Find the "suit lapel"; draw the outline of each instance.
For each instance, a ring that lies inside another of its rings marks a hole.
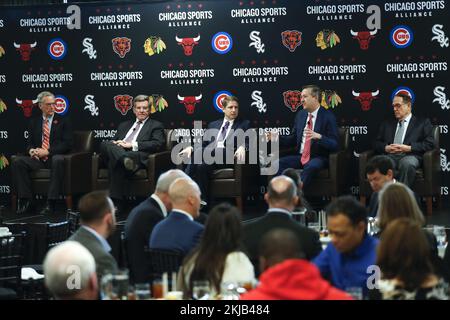
[[[322,113],[326,111],[322,110],[322,107],[319,107],[319,109],[317,113],[317,117],[315,121],[315,125],[314,126],[313,131],[317,133],[323,132],[322,127],[323,117]],[[316,142],[316,140],[312,140],[311,143],[312,144]]]
[[[297,138],[298,140],[297,144],[299,147],[300,148],[301,146],[303,134],[303,132],[306,122],[306,120],[308,112],[303,110],[302,110],[299,116],[299,127],[297,127],[299,134]]]
[[[409,141],[415,126],[416,118],[415,116],[412,116],[408,125],[407,131],[406,132],[405,137],[403,141],[403,144],[408,144],[407,142]]]
[[[141,138],[147,135],[147,131],[148,131],[151,124],[151,119],[147,119],[147,120],[144,124],[141,130],[136,138],[136,141],[142,140]]]

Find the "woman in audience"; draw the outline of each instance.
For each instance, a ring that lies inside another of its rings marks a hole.
[[[210,287],[210,296],[213,297],[220,293],[222,283],[228,282],[243,283],[253,282],[255,277],[254,268],[247,256],[240,251],[241,229],[240,213],[236,208],[228,204],[220,204],[213,208],[210,213],[206,223],[204,233],[198,246],[186,257],[180,270],[178,283],[186,298],[192,298],[193,281],[198,281],[205,280],[209,281]]]
[[[396,300],[448,300],[450,294],[448,284],[440,277],[435,272],[430,253],[429,242],[426,238],[425,234],[421,231],[421,225],[407,218],[399,218],[389,223],[385,228],[381,236],[381,240],[377,252],[377,264],[381,271],[381,280],[378,281],[378,288],[371,291],[369,295],[371,299]]]

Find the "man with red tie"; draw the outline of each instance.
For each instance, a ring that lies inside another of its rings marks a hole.
[[[72,144],[72,128],[68,119],[55,114],[55,96],[50,92],[45,91],[40,93],[37,97],[39,107],[42,113],[39,117],[31,119],[28,132],[27,149],[28,156],[17,156],[11,164],[12,180],[18,195],[17,213],[22,214],[29,213],[32,209],[32,195],[30,175],[32,171],[46,168],[51,170],[50,183],[47,195],[47,203],[40,213],[43,214],[51,214],[54,210],[55,202],[63,193],[64,169],[64,154],[70,151]]]
[[[149,97],[145,95],[137,95],[133,101],[133,112],[137,118],[120,123],[117,131],[112,141],[103,141],[101,145],[101,156],[108,164],[110,190],[110,196],[114,201],[114,203],[120,207],[126,188],[126,183],[129,177],[138,170],[147,166],[148,158],[149,154],[159,151],[165,143],[164,125],[160,122],[149,118],[150,114]]]
[[[302,169],[301,178],[303,182],[303,187],[306,189],[311,182],[313,177],[319,170],[328,166],[328,158],[330,153],[338,150],[338,133],[336,121],[333,113],[321,107],[320,103],[321,91],[319,87],[314,85],[309,85],[302,88],[301,101],[304,109],[297,113],[291,135],[287,136],[280,136],[280,146],[291,146],[295,144],[297,152],[296,154],[283,157],[279,159],[278,176],[287,168]],[[272,134],[269,134],[267,139],[271,139]]]

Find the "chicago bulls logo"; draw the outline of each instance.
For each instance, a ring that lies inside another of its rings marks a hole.
[[[17,98],[16,99],[17,106],[23,109],[24,116],[28,118],[31,117],[32,113],[32,108],[33,110],[34,105],[36,105],[38,101],[38,99],[32,100],[21,100]]]
[[[124,58],[127,53],[131,50],[131,39],[130,39],[126,37],[117,37],[112,39],[112,44],[114,52],[119,55],[120,58]]]
[[[300,32],[296,30],[286,30],[281,33],[282,41],[283,45],[287,48],[288,48],[290,52],[294,52],[297,47],[301,44],[302,40],[302,32]]]
[[[290,90],[283,92],[284,103],[286,107],[288,107],[292,112],[296,112],[298,108],[302,105],[301,98],[301,91],[295,90]]]
[[[180,104],[181,103],[184,104],[186,111],[187,114],[193,114],[195,110],[195,105],[201,101],[202,95],[201,93],[199,96],[187,96],[185,97],[181,96],[178,94],[177,96]]]
[[[354,99],[360,102],[361,107],[363,111],[367,111],[370,110],[372,101],[375,99],[377,99],[379,94],[379,90],[378,90],[374,92],[356,92],[352,89],[352,93],[355,98]]]
[[[37,44],[36,40],[34,43],[30,44],[16,44],[14,41],[14,46],[19,53],[21,57],[22,61],[29,61],[31,57],[31,52],[34,51]]]
[[[377,29],[376,29],[372,31],[364,31],[354,32],[351,28],[351,34],[353,37],[353,38],[358,40],[360,47],[360,49],[364,50],[368,50],[369,44],[371,39],[375,38],[376,32],[377,34]]]
[[[129,95],[118,95],[114,96],[114,105],[117,110],[123,115],[126,115],[128,111],[132,108],[133,97]]]
[[[178,38],[176,35],[176,40],[178,43],[178,45],[181,45],[186,56],[190,56],[192,55],[194,46],[198,45],[199,44],[200,36],[199,34],[197,37],[193,38]]]

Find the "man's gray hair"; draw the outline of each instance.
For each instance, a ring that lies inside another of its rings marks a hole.
[[[171,169],[161,174],[158,179],[157,182],[155,190],[157,192],[167,193],[171,184],[177,179],[180,178],[185,178],[190,179],[190,178],[186,173],[181,170],[177,169]]]
[[[270,201],[281,202],[289,203],[297,194],[297,188],[292,178],[282,175],[273,178],[269,183],[268,188],[268,196]]]
[[[133,108],[137,102],[141,102],[145,101],[149,102],[149,96],[141,94],[139,95],[138,95],[134,98],[133,103]]]
[[[38,101],[39,104],[43,103],[43,100],[44,98],[49,96],[55,98],[54,94],[48,91],[44,91],[40,93],[39,93],[37,97]]]
[[[73,296],[88,287],[91,276],[96,272],[96,266],[95,261],[91,253],[82,245],[78,242],[72,241],[66,241],[61,244],[51,249],[46,256],[43,265],[46,286],[53,295],[60,298]]]

